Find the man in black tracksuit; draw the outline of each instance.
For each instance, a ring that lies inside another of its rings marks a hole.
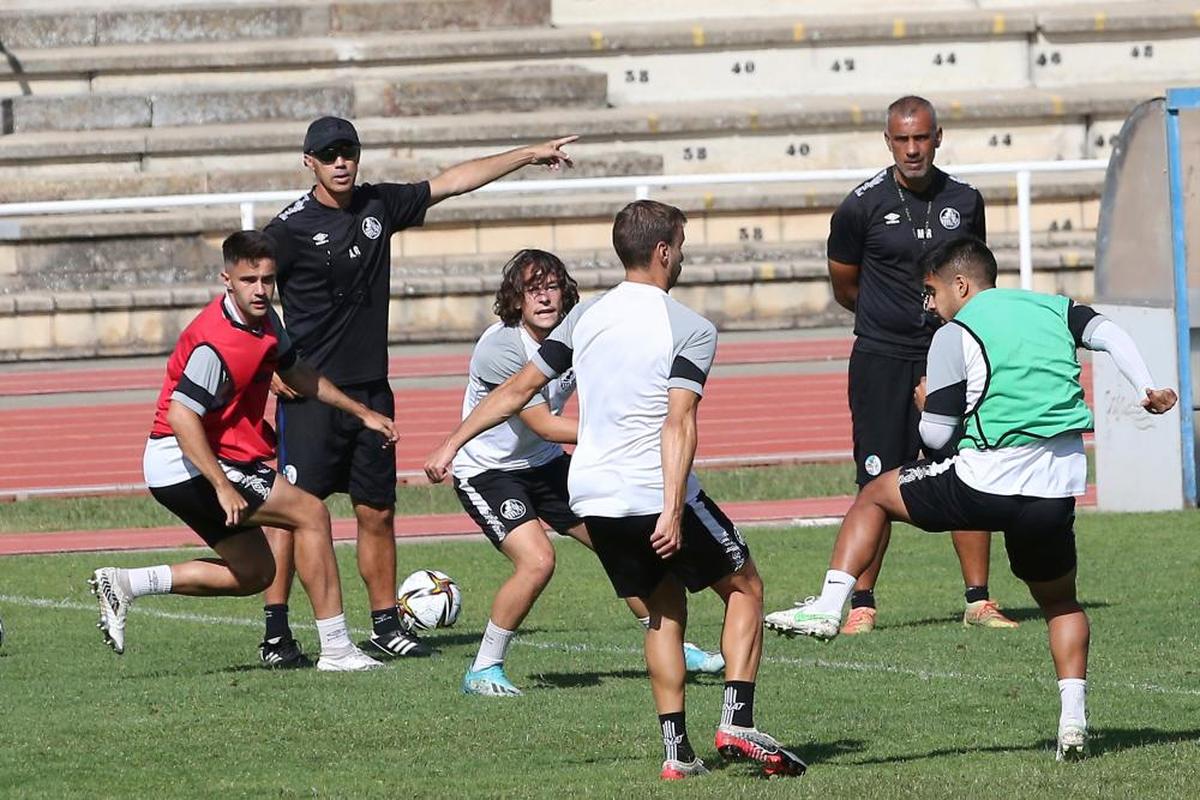
[[[884,136],[895,163],[852,191],[833,214],[827,248],[828,264],[835,300],[855,314],[855,342],[849,364],[849,402],[852,416],[854,456],[860,488],[877,476],[917,458],[921,445],[913,393],[925,375],[925,359],[935,325],[923,310],[922,281],[917,262],[923,252],[935,244],[967,234],[986,240],[983,198],[975,188],[933,166],[934,155],[942,136],[933,105],[921,97],[905,96],[889,106]],[[954,532],[953,539],[966,586],[965,624],[986,627],[1016,627],[988,597],[989,532]],[[889,540],[890,526],[874,561],[856,583],[843,635],[872,631],[875,620],[874,587]]]

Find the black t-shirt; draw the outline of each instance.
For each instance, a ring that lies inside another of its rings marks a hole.
[[[931,185],[920,195],[900,187],[894,180],[892,168],[885,169],[850,193],[833,214],[826,253],[831,260],[860,267],[858,296],[855,317],[856,348],[865,352],[908,359],[924,359],[934,331],[923,310],[922,278],[917,265],[923,250],[942,242],[968,234],[987,240],[983,198],[975,188],[934,167]]]
[[[321,205],[311,191],[283,211],[263,229],[275,243],[279,285],[285,326],[300,356],[334,382],[344,386],[386,379],[388,314],[390,295],[390,239],[394,232],[423,224],[430,197],[428,181],[415,184],[364,184],[354,187],[350,206],[345,210]]]

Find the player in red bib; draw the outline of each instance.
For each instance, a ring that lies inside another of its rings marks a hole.
[[[292,532],[297,571],[311,600],[322,647],[316,668],[326,671],[357,671],[383,666],[352,644],[346,625],[328,511],[316,497],[276,478],[277,473],[263,462],[275,457],[275,434],[264,418],[272,374],[277,371],[294,390],[348,412],[393,445],[397,437],[392,421],[354,401],[299,359],[272,307],[276,269],[271,239],[257,231],[242,231],[229,236],[223,244],[225,294],[206,306],[182,333],[169,360],[144,458],[145,478],[153,496],[190,526],[220,557],[137,569],[97,568],[89,582],[100,606],[100,626],[106,642],[118,653],[124,653],[126,615],[134,598],[154,594],[247,596],[261,592],[274,579],[274,557],[260,526],[269,525]]]

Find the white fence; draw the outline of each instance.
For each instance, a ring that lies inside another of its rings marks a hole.
[[[877,173],[878,169],[840,169],[786,172],[624,176],[593,178],[495,182],[479,189],[476,193],[536,193],[632,189],[637,199],[649,198],[653,190],[684,186],[717,185],[751,185],[769,183],[853,182],[867,179]],[[0,216],[29,216],[129,210],[147,210],[189,206],[236,205],[240,207],[243,229],[255,228],[255,205],[261,203],[282,204],[294,200],[304,189],[280,191],[114,198],[0,204]],[[1016,176],[1019,234],[1020,278],[1023,288],[1032,287],[1031,222],[1031,183],[1033,174],[1105,170],[1108,161],[1098,159],[949,165],[946,170],[960,176],[1007,174]]]

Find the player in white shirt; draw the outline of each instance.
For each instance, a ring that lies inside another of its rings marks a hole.
[[[521,694],[503,671],[507,650],[515,632],[551,578],[555,568],[555,550],[540,522],[591,547],[584,523],[570,508],[566,483],[570,458],[559,443],[575,443],[578,420],[560,416],[575,387],[573,372],[568,370],[533,395],[519,414],[468,442],[455,456],[453,466],[454,486],[465,511],[472,517],[492,544],[513,562],[514,572],[497,591],[478,653],[463,678],[462,692],[490,696],[513,696]],[[550,332],[579,301],[578,288],[559,258],[542,250],[526,249],[517,252],[504,268],[493,310],[501,318],[481,335],[472,354],[463,407],[463,418],[490,392],[522,368]],[[722,657],[685,642],[689,670],[718,673],[725,666]],[[641,601],[631,597],[630,609],[646,625],[650,615]]]
[[[516,414],[553,379],[574,369],[580,401],[578,443],[569,469],[570,509],[585,520],[594,548],[619,597],[641,597],[650,612],[644,650],[666,753],[661,774],[664,779],[686,778],[707,772],[688,740],[684,716],[686,592],[712,587],[727,605],[722,638],[726,684],[716,744],[723,756],[749,758],[762,762],[767,775],[796,775],[806,770],[803,762],[753,725],[753,698],[762,645],[762,582],[739,531],[701,489],[691,469],[697,442],[696,412],[715,353],[716,330],[710,322],[667,296],[680,275],[686,216],[678,209],[646,199],[629,204],[615,217],[613,245],[626,270],[626,280],[613,289],[574,308],[542,344],[529,364],[489,394],[428,459],[425,470],[432,480],[442,480],[456,452],[475,436]]]

